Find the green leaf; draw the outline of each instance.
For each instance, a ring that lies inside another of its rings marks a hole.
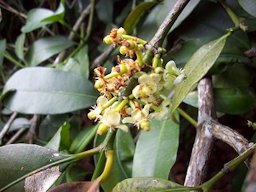
[[[76,136],[71,145],[69,151],[72,153],[78,153],[83,151],[87,145],[91,142],[95,135],[97,131],[98,127],[98,125],[94,125],[96,126],[89,127],[84,129]]]
[[[255,94],[251,89],[247,88],[214,88],[214,99],[216,110],[219,112],[236,115],[237,114],[241,114],[247,112],[251,110],[255,107]],[[184,98],[184,103],[185,103],[198,108],[198,98],[197,91],[196,91],[189,93],[185,99]]]
[[[58,151],[68,150],[70,146],[70,124],[65,122],[58,130],[52,138],[47,144],[45,147]]]
[[[174,95],[172,100],[173,110],[175,110],[186,96],[191,90],[194,85],[204,76],[213,65],[219,56],[225,44],[226,40],[229,35],[229,33],[225,35],[216,40],[210,42],[206,44],[197,50],[190,59],[185,66],[184,71],[185,69],[186,79],[177,85],[174,89]]]
[[[145,12],[158,3],[160,3],[156,1],[152,1],[150,2],[144,2],[135,7],[130,13],[126,19],[123,26],[127,33],[127,34],[131,34],[134,29],[140,20],[142,16],[143,16]]]
[[[255,17],[256,17],[256,5],[255,0],[238,0],[239,3],[243,9],[251,15]]]
[[[12,145],[7,145],[0,148],[0,191],[5,186],[15,180],[18,179],[26,174],[44,166],[56,161],[62,159],[69,157],[69,156],[58,152],[54,150],[43,147],[37,145],[27,144],[10,144]],[[24,182],[20,182],[20,183],[11,188],[7,191],[23,191],[24,187]]]
[[[93,86],[89,80],[85,79],[77,74],[67,72],[60,70],[50,68],[38,67],[31,67],[22,69],[13,74],[10,78],[5,84],[4,91],[15,90],[13,94],[4,99],[4,105],[13,111],[30,114],[56,114],[65,113],[86,108],[92,105],[95,101],[97,97],[97,94]]]
[[[89,78],[89,63],[88,50],[88,46],[87,44],[85,45],[75,54],[74,59],[76,59],[76,60],[79,64],[80,72],[82,75],[83,76],[87,79]]]
[[[3,58],[3,55],[6,49],[6,40],[4,39],[2,40],[0,40],[0,66],[2,66],[4,56]]]
[[[65,9],[64,4],[65,0],[61,0],[60,4],[59,5],[59,6],[55,12],[53,12],[53,14],[43,19],[42,18],[42,22],[50,22],[52,23],[57,22],[61,22],[64,18]]]
[[[166,191],[166,189],[174,189],[183,188],[182,186],[174,182],[163,179],[151,177],[143,177],[139,178],[132,178],[126,179],[121,182],[117,184],[113,190],[113,192],[147,192],[162,191],[160,190]],[[183,192],[187,191],[184,188]]]
[[[122,172],[125,177],[127,178],[131,177],[132,173],[132,166],[133,158],[135,150],[135,145],[133,139],[133,138],[130,132],[125,132],[121,130],[118,130],[115,139],[115,144],[117,161]]]
[[[18,58],[22,60],[24,60],[24,44],[26,35],[23,33],[21,33],[18,37],[15,43],[15,52]]]
[[[97,14],[100,20],[107,24],[112,23],[113,17],[113,3],[115,3],[111,0],[106,1],[104,0],[99,0],[99,1],[96,5],[95,7],[96,9]]]
[[[160,121],[153,120],[151,123],[151,130],[147,132],[142,132],[138,139],[135,151],[135,155],[134,155],[132,175],[134,177],[156,177],[160,178],[167,179],[171,168],[176,160],[176,156],[178,148],[179,140],[179,125],[169,118],[168,120]],[[176,120],[178,118],[177,113],[175,113]]]
[[[31,66],[35,66],[48,59],[52,56],[72,46],[73,44],[74,43],[67,38],[68,37],[60,36],[52,36],[54,37],[50,37],[42,38],[34,42],[32,46],[30,48],[28,52],[27,59],[28,64]]]
[[[21,31],[24,33],[28,33],[34,30],[44,26],[51,23],[62,20],[64,16],[64,8],[63,1],[62,1],[59,6],[57,10],[55,12],[51,10],[43,8],[39,8],[33,9],[28,12],[26,24],[22,27]]]

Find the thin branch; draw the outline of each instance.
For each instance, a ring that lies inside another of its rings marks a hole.
[[[198,121],[197,132],[194,144],[186,177],[185,182],[185,186],[195,186],[199,185],[203,182],[206,175],[208,163],[209,158],[212,147],[213,142],[213,138],[212,133],[208,130],[210,129],[209,125],[205,122],[210,119],[216,117],[214,109],[213,98],[213,91],[211,79],[205,78],[199,82],[198,89],[198,96],[199,108]]]
[[[90,70],[92,70],[97,67],[101,65],[102,65],[102,64],[109,56],[113,51],[115,49],[111,46],[109,46],[104,52],[95,59],[90,67]]]
[[[13,113],[6,124],[5,125],[0,133],[0,145],[2,145],[2,140],[5,135],[8,131],[12,124],[18,114],[17,112],[13,112]]]
[[[157,47],[161,46],[164,39],[168,33],[171,28],[178,17],[189,1],[190,0],[178,0],[175,4],[174,6],[158,29],[156,33],[149,43],[149,45],[156,48]]]
[[[1,6],[4,10],[5,9],[10,12],[16,15],[21,17],[21,18],[25,19],[28,17],[26,15],[21,12],[20,12],[9,5],[2,0],[0,0],[0,8]]]
[[[19,139],[22,134],[28,129],[26,128],[20,128],[9,140],[6,144],[6,145],[14,143],[17,139]]]
[[[214,120],[209,121],[211,128],[210,130],[214,137],[226,143],[231,146],[234,150],[236,150],[238,154],[240,154],[249,148],[249,144],[250,145],[247,139],[237,132],[229,127],[221,124]]]
[[[35,139],[36,139],[39,125],[40,119],[40,115],[36,115],[35,113],[30,121],[31,121],[31,127],[30,127],[26,137],[27,137],[29,143],[32,144]]]

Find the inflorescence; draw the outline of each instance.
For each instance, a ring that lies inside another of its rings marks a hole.
[[[151,65],[146,64],[142,61],[145,54],[145,46],[147,42],[134,36],[126,35],[124,28],[114,28],[104,39],[105,44],[111,44],[114,46],[120,46],[119,51],[126,58],[122,59],[118,58],[118,64],[114,66],[109,74],[106,74],[107,69],[100,66],[94,70],[96,76],[95,87],[100,93],[96,103],[88,114],[89,118],[100,122],[97,133],[101,135],[110,129],[120,128],[125,131],[128,131],[128,124],[132,124],[146,131],[150,130],[150,120],[155,119],[161,120],[167,118],[169,113],[170,100],[163,95],[168,95],[176,84],[180,83],[185,77],[184,71],[177,68],[174,61],[169,61],[163,68],[163,61],[161,57],[165,50],[161,48],[153,57]]]

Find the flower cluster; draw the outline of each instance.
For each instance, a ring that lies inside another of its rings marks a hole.
[[[170,101],[164,95],[169,94],[175,84],[179,83],[185,78],[185,74],[183,70],[178,69],[173,61],[170,61],[162,68],[163,62],[161,58],[162,50],[155,54],[151,65],[148,65],[143,62],[143,58],[145,54],[145,47],[146,41],[130,35],[126,35],[124,28],[115,29],[103,39],[106,44],[111,44],[114,46],[120,46],[119,53],[125,55],[125,59],[118,59],[118,64],[113,68],[109,74],[106,74],[106,68],[102,67],[99,67],[94,70],[96,78],[95,79],[95,87],[100,93],[95,106],[91,110],[88,114],[88,117],[99,121],[100,123],[97,134],[102,134],[108,130],[111,129],[119,128],[125,131],[129,130],[127,124],[132,124],[138,128],[145,130],[150,130],[150,119],[164,119],[168,117]]]

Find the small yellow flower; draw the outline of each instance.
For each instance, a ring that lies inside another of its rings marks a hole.
[[[88,114],[88,118],[92,120],[92,119],[96,119],[95,120],[99,119],[100,115],[103,110],[103,105],[107,103],[108,101],[108,99],[107,98],[103,96],[99,96],[96,102],[96,105],[92,107],[93,109],[92,108]]]

